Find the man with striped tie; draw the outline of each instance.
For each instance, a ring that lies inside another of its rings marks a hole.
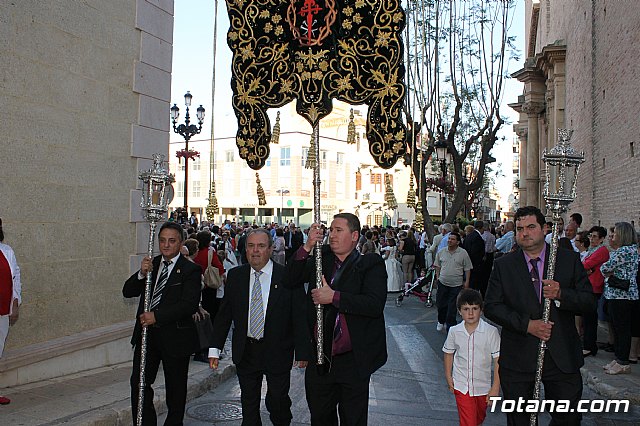
[[[160,228],[158,239],[161,254],[153,259],[146,257],[141,261],[141,268],[126,281],[123,288],[123,296],[128,298],[143,296],[145,290],[146,274],[152,270],[152,283],[150,307],[148,312],[143,312],[144,304],[144,297],[140,297],[137,318],[131,343],[134,347],[133,369],[131,379],[131,396],[133,419],[135,426],[138,401],[139,374],[141,352],[140,347],[142,327],[148,327],[148,334],[146,358],[143,425],[156,425],[157,420],[153,402],[153,390],[151,386],[155,380],[160,363],[162,361],[165,379],[166,401],[168,412],[164,425],[182,425],[185,408],[189,360],[197,345],[197,336],[192,318],[198,307],[200,296],[201,268],[183,257],[180,252],[183,242],[183,234],[181,226],[174,222],[166,222]]]
[[[248,230],[246,243],[247,264],[229,270],[225,287],[225,295],[214,321],[213,346],[209,351],[210,368],[217,368],[220,351],[223,347],[232,322],[234,326],[232,341],[232,358],[235,365],[241,391],[243,426],[262,425],[260,414],[261,386],[265,375],[267,382],[265,403],[273,425],[289,425],[292,419],[291,400],[289,396],[290,372],[295,358],[301,368],[305,367],[311,356],[310,337],[304,322],[304,293],[302,288],[293,289],[285,283],[285,268],[270,259],[273,248],[273,242],[269,231],[260,228]]]

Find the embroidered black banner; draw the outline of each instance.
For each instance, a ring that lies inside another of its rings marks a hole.
[[[228,43],[233,53],[232,74],[233,105],[238,121],[237,143],[240,155],[252,169],[260,169],[268,159],[271,126],[266,112],[268,108],[277,108],[297,98],[296,110],[313,126],[331,112],[333,98],[355,105],[368,104],[367,131],[370,151],[377,164],[384,168],[391,168],[403,154],[406,130],[401,118],[401,110],[405,94],[403,55],[403,47],[401,37],[405,16],[398,0],[379,1],[357,0],[227,0],[230,23]]]

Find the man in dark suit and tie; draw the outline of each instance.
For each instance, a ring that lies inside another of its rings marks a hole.
[[[544,230],[545,218],[537,207],[528,206],[518,209],[515,214],[516,239],[520,249],[496,259],[487,290],[484,312],[487,318],[502,326],[500,356],[500,381],[505,400],[531,399],[533,393],[539,341],[544,340],[547,346],[545,354],[542,378],[546,400],[570,400],[572,413],[551,413],[553,424],[578,425],[582,416],[574,410],[582,394],[582,379],[579,369],[584,364],[579,335],[576,330],[574,316],[593,312],[596,308],[588,278],[577,253],[558,247],[555,271],[553,280],[545,279],[551,248],[544,241]],[[529,425],[529,413],[512,413],[507,413],[508,425]],[[552,299],[549,323],[542,322],[544,298]]]
[[[306,367],[310,355],[309,332],[304,325],[304,291],[285,284],[285,268],[270,260],[274,242],[267,230],[260,228],[247,231],[246,247],[248,264],[229,270],[225,287],[225,295],[214,321],[214,335],[209,357],[211,368],[217,368],[220,351],[223,347],[232,322],[234,326],[232,341],[232,358],[235,365],[240,386],[243,418],[242,426],[262,425],[259,411],[263,376],[267,379],[266,407],[270,414],[270,420],[275,425],[289,425],[292,419],[291,400],[289,396],[290,374],[295,355],[300,367]]]
[[[161,226],[158,238],[161,255],[154,258],[146,257],[142,260],[140,271],[132,275],[125,283],[123,289],[123,296],[128,298],[141,296],[137,313],[137,318],[131,343],[135,347],[131,380],[131,395],[133,423],[136,424],[139,388],[142,327],[148,327],[145,375],[143,419],[143,425],[155,425],[157,421],[153,401],[154,392],[151,386],[155,380],[160,363],[162,361],[164,371],[168,414],[164,425],[182,425],[186,401],[188,370],[190,355],[196,350],[197,336],[192,317],[197,310],[200,297],[201,270],[199,266],[185,259],[180,253],[183,241],[182,227],[174,222],[166,222]],[[148,271],[152,271],[152,283],[150,307],[149,312],[143,312],[146,275]]]
[[[324,247],[322,261],[323,287],[315,289],[315,258],[309,255],[317,242],[323,240],[323,233],[319,224],[312,225],[307,242],[293,255],[288,266],[293,284],[302,287],[305,282],[311,283],[307,305],[307,324],[311,335],[315,337],[316,323],[316,304],[323,304],[323,348],[325,360],[323,365],[312,365],[306,368],[305,389],[313,426],[329,426],[341,424],[354,426],[367,424],[370,375],[387,362],[384,313],[387,294],[387,275],[384,262],[378,254],[372,253],[361,255],[356,249],[360,236],[360,223],[358,217],[350,213],[341,213],[334,216],[329,232],[329,245]]]
[[[475,221],[474,230],[465,237],[462,246],[467,252],[471,260],[473,268],[470,272],[470,287],[481,292],[483,297],[487,288],[483,288],[481,281],[483,261],[485,254],[485,244],[481,235],[484,225],[483,221]]]

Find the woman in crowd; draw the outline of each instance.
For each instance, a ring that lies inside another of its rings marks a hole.
[[[614,227],[611,243],[613,249],[610,254],[610,258],[600,267],[602,274],[606,277],[604,295],[607,305],[607,309],[614,334],[614,346],[615,360],[604,366],[606,374],[617,374],[629,372],[629,354],[631,343],[631,326],[633,319],[633,312],[634,301],[638,299],[638,288],[636,282],[636,276],[638,268],[638,258],[637,237],[633,226],[626,222],[617,222]],[[615,287],[616,281],[625,280],[629,283],[627,290]]]
[[[607,232],[605,228],[600,226],[595,226],[590,229],[589,234],[590,244],[582,263],[589,277],[596,303],[602,295],[604,288],[604,278],[600,270],[601,265],[609,260],[609,252],[605,246],[604,242]],[[598,349],[597,342],[598,314],[596,310],[595,312],[583,315],[583,356],[595,356]]]
[[[580,255],[581,261],[584,261],[585,257],[587,256],[588,250],[590,247],[590,241],[589,237],[590,233],[589,231],[583,231],[578,233],[575,239],[575,245]]]
[[[280,264],[284,266],[285,264],[285,245],[286,247],[283,228],[279,227],[276,229],[272,254],[272,260],[275,262]]]
[[[5,342],[9,331],[9,327],[13,325],[17,322],[19,315],[19,306],[21,303],[21,280],[20,269],[17,263],[13,249],[8,245],[4,243],[4,234],[2,228],[2,222],[0,218],[0,359],[2,356]],[[10,399],[0,395],[0,405],[5,405],[10,403]]]
[[[382,250],[382,256],[385,262],[388,279],[387,277],[387,284],[388,292],[395,292],[403,290],[403,275],[402,266],[397,257],[397,248],[395,239],[391,238],[387,240],[387,245]]]
[[[196,238],[198,242],[198,251],[194,258],[194,262],[201,266],[203,275],[209,265],[208,259],[211,251],[211,265],[217,268],[222,277],[224,274],[225,270],[215,251],[209,248],[212,238],[212,234],[208,231],[201,231],[196,234]],[[210,320],[213,321],[218,310],[219,302],[216,296],[217,289],[205,287],[202,289],[201,300],[202,308],[210,314]],[[195,360],[204,362],[208,362],[208,348],[201,353],[196,355]]]
[[[412,231],[410,230],[400,232],[400,243],[398,247],[399,252],[402,254],[402,269],[404,276],[404,282],[413,282],[413,277],[414,266],[415,260],[415,256],[417,252],[417,245]]]

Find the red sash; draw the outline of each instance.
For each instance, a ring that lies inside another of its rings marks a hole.
[[[13,291],[13,280],[10,266],[2,251],[0,251],[0,315],[7,315],[10,313]]]

